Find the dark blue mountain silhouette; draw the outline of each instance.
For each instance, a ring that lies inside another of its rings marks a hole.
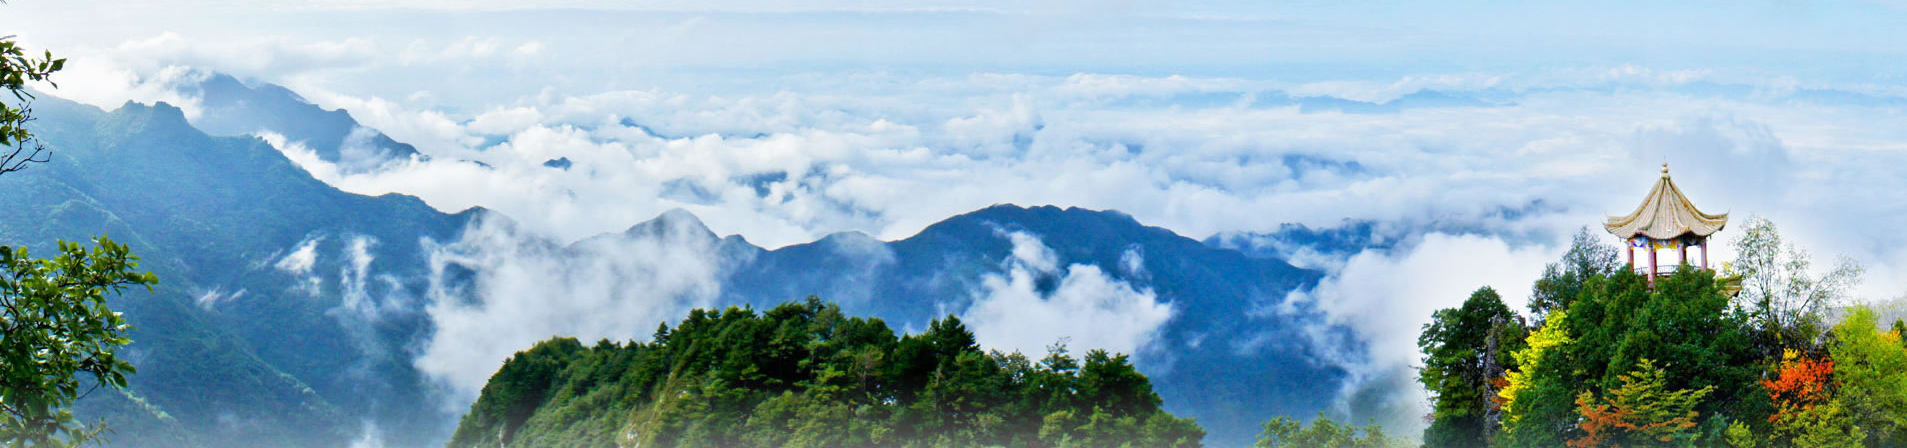
[[[449,215],[404,195],[365,196],[344,192],[318,181],[265,142],[248,136],[212,136],[193,126],[176,106],[129,103],[110,112],[46,96],[38,104],[36,130],[54,151],[53,161],[0,177],[0,223],[0,243],[23,245],[44,254],[56,239],[82,240],[102,233],[129,244],[163,280],[156,292],[129,294],[112,302],[138,327],[130,355],[140,369],[127,393],[97,393],[81,403],[82,415],[110,420],[120,444],[136,446],[342,446],[374,426],[387,446],[431,446],[443,442],[457,416],[437,405],[435,387],[412,366],[433,326],[425,309],[431,277],[455,284],[484,274],[453,264],[431,273],[431,245],[458,240],[480,216],[507,224],[509,219],[477,208]],[[1271,416],[1309,416],[1331,404],[1346,373],[1306,341],[1328,328],[1302,307],[1272,313],[1288,292],[1315,283],[1320,274],[1271,258],[1205,244],[1114,211],[999,205],[942,220],[905,239],[884,242],[854,231],[770,251],[737,236],[717,237],[686,211],[671,212],[622,232],[633,236],[686,228],[729,260],[721,280],[720,304],[770,305],[814,294],[840,303],[853,314],[879,316],[901,328],[924,328],[928,320],[969,307],[984,276],[1003,272],[1013,245],[1003,232],[1034,234],[1057,255],[1060,265],[1092,264],[1116,280],[1153,292],[1178,312],[1138,354],[1170,411],[1195,418],[1210,431],[1208,446],[1243,446]],[[250,103],[254,114],[301,116],[318,108]],[[315,127],[300,131],[312,142],[344,127]],[[1129,271],[1121,262],[1128,253],[1142,254],[1143,271]],[[280,87],[253,88],[288,101],[298,99]],[[317,254],[307,264],[289,263],[302,249]],[[238,89],[215,77],[207,92]],[[658,322],[628,322],[633,329],[653,328]],[[293,119],[253,117],[258,124]],[[553,251],[577,250],[551,242]]]
[[[325,110],[286,88],[266,83],[250,86],[229,75],[213,74],[201,83],[183,90],[188,94],[195,94],[200,98],[201,114],[192,124],[212,135],[243,135],[261,131],[270,131],[284,135],[289,141],[302,142],[324,160],[338,164],[347,171],[364,171],[390,161],[410,158],[419,154],[413,146],[395,141],[378,131],[363,127],[344,110]]]

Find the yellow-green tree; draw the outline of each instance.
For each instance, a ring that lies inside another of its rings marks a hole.
[[[1891,331],[1879,331],[1876,314],[1872,309],[1862,306],[1853,308],[1845,320],[1832,329],[1833,341],[1828,348],[1835,367],[1834,377],[1839,385],[1835,399],[1845,406],[1845,411],[1859,426],[1867,429],[1873,439],[1871,444],[1878,446],[1907,446],[1907,349],[1902,348],[1900,335]]]
[[[1584,409],[1600,413],[1621,388],[1632,387],[1638,373],[1660,371],[1665,390],[1710,390],[1692,402],[1692,424],[1715,424],[1710,430],[1688,431],[1697,444],[1717,444],[1728,423],[1711,417],[1754,414],[1765,418],[1767,412],[1755,410],[1754,403],[1766,395],[1755,383],[1765,369],[1758,349],[1752,345],[1750,320],[1736,312],[1711,273],[1684,268],[1650,286],[1645,279],[1624,269],[1606,277],[1592,277],[1566,311],[1549,315],[1538,333],[1542,348],[1521,350],[1516,355],[1519,365],[1506,388],[1511,390],[1505,409],[1503,428],[1491,442],[1497,446],[1553,448],[1586,437]],[[1644,369],[1642,360],[1673,360],[1669,363],[1653,361]],[[1583,407],[1575,402],[1589,393]],[[1614,426],[1610,433],[1626,431]]]
[[[1526,340],[1526,346],[1513,352],[1512,356],[1519,368],[1506,373],[1505,385],[1498,393],[1497,401],[1501,407],[1504,415],[1503,425],[1508,426],[1518,425],[1523,417],[1532,413],[1527,409],[1540,404],[1531,399],[1518,399],[1535,386],[1536,377],[1530,373],[1544,369],[1543,360],[1545,355],[1572,342],[1563,325],[1567,320],[1567,310],[1558,310],[1550,313],[1542,327],[1530,334]]]

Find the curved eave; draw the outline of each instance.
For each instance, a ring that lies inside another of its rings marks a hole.
[[[1729,214],[1709,214],[1701,212],[1683,195],[1668,176],[1665,169],[1663,176],[1636,210],[1626,216],[1609,216],[1604,229],[1619,237],[1630,238],[1641,236],[1659,240],[1668,240],[1690,235],[1706,237],[1725,228]]]

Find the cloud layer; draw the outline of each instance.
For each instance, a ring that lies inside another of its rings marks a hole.
[[[1557,260],[1566,247],[1527,246],[1512,247],[1496,237],[1431,233],[1413,245],[1392,250],[1373,249],[1359,252],[1310,290],[1295,291],[1286,298],[1289,305],[1308,304],[1325,315],[1329,323],[1351,329],[1357,336],[1358,347],[1341,347],[1330,352],[1346,356],[1338,361],[1349,367],[1353,376],[1343,387],[1344,410],[1360,417],[1379,419],[1390,428],[1406,428],[1409,435],[1423,429],[1421,416],[1429,414],[1428,395],[1414,380],[1421,356],[1415,340],[1437,309],[1458,307],[1476,290],[1486,286],[1497,290],[1511,310],[1524,310],[1534,280],[1541,275],[1544,264]],[[1321,334],[1313,343],[1330,347],[1337,339]]]
[[[605,235],[566,246],[516,227],[506,219],[491,217],[471,225],[459,240],[430,244],[431,279],[426,310],[435,329],[414,364],[421,372],[443,383],[451,394],[445,404],[455,413],[474,400],[487,380],[509,355],[551,337],[574,337],[584,341],[645,339],[655,328],[649,324],[672,320],[693,308],[709,306],[719,294],[720,256],[715,252],[714,241],[692,217],[667,215],[643,231]]]
[[[1851,254],[1873,273],[1857,292],[1870,299],[1901,296],[1907,241],[1881,223],[1907,218],[1907,207],[1884,199],[1907,181],[1883,168],[1907,162],[1907,133],[1887,123],[1901,116],[1902,101],[1885,95],[1721,85],[1700,76],[1625,66],[1544,88],[1521,86],[1514,76],[1435,80],[1440,90],[1416,90],[1422,81],[1289,85],[1264,80],[1083,74],[1064,76],[989,74],[949,78],[852,72],[870,88],[795,77],[806,89],[725,96],[653,90],[548,96],[464,115],[384,100],[318,93],[429,156],[357,173],[320,161],[295,142],[266,138],[321,180],[352,192],[415,194],[445,212],[481,205],[518,219],[507,231],[486,227],[453,252],[477,266],[479,291],[436,297],[431,313],[440,330],[417,365],[468,397],[509,350],[556,334],[620,338],[643,336],[649,329],[612,327],[599,311],[614,308],[619,322],[663,320],[711,298],[715,260],[691,257],[688,266],[629,265],[628,253],[696,252],[694,241],[651,241],[632,251],[559,251],[561,246],[681,207],[702,217],[719,233],[737,233],[768,247],[804,242],[838,230],[860,230],[883,239],[902,238],[941,218],[1003,202],[1117,209],[1188,236],[1276,230],[1284,222],[1331,228],[1347,219],[1376,221],[1400,246],[1339,258],[1321,254],[1301,261],[1332,273],[1317,289],[1298,295],[1355,332],[1362,349],[1342,361],[1357,368],[1342,391],[1346,410],[1412,428],[1423,402],[1410,376],[1416,331],[1433,309],[1455,305],[1478,286],[1494,286],[1515,303],[1573,230],[1635,206],[1666,160],[1684,191],[1709,210],[1770,216],[1794,239],[1821,254]],[[1075,346],[1142,352],[1150,332],[1174,313],[1171,307],[1093,267],[1056,265],[1034,235],[1011,236],[1017,249],[998,275],[988,276],[967,316],[988,345],[1035,352],[1064,337]],[[551,291],[532,286],[538,278],[561,278],[566,286]],[[609,287],[618,276],[656,285]],[[1019,316],[1080,325],[1029,325]],[[1720,243],[1715,260],[1733,257]],[[1455,228],[1470,236],[1432,232]]]
[[[623,323],[659,321],[712,300],[720,265],[706,239],[680,232],[620,234],[629,225],[679,207],[697,214],[715,230],[773,248],[853,229],[884,239],[903,238],[942,218],[999,203],[1115,209],[1196,239],[1223,232],[1269,232],[1288,222],[1330,228],[1350,219],[1375,221],[1395,248],[1297,260],[1331,273],[1316,289],[1295,295],[1355,331],[1365,347],[1346,400],[1375,400],[1366,391],[1407,386],[1416,330],[1432,309],[1456,304],[1479,285],[1496,286],[1513,304],[1576,228],[1634,207],[1665,161],[1695,203],[1713,212],[1770,216],[1789,238],[1825,257],[1844,253],[1868,266],[1870,280],[1855,291],[1872,300],[1907,293],[1907,237],[1891,224],[1906,221],[1907,127],[1900,7],[1890,2],[1779,2],[1727,9],[1592,2],[1505,7],[1494,2],[1233,4],[1135,1],[1081,6],[1046,2],[648,2],[632,11],[586,2],[562,5],[586,9],[486,12],[499,4],[420,0],[390,8],[351,1],[286,2],[265,7],[18,2],[0,20],[32,47],[51,47],[73,59],[54,94],[109,108],[128,100],[172,102],[194,116],[197,99],[183,92],[212,69],[288,86],[319,105],[339,109],[429,156],[372,168],[327,164],[299,143],[268,132],[259,134],[315,177],[350,192],[412,194],[449,213],[480,205],[514,219],[483,221],[458,241],[434,242],[436,277],[428,312],[438,328],[415,365],[467,398],[509,352],[550,336],[630,338],[649,333]],[[1009,234],[1015,253],[976,293],[970,316],[984,343],[1035,351],[1063,336],[1081,347],[1136,351],[1175,308],[1093,266],[1059,266],[1037,235]],[[380,279],[359,268],[339,275],[355,283],[338,316],[375,316],[377,301],[361,295]],[[315,238],[273,263],[285,273],[310,277]],[[336,234],[347,258],[379,243]],[[208,309],[243,293],[213,290],[200,297]],[[1409,416],[1412,403],[1376,404]],[[1070,325],[1028,325],[1036,317]]]

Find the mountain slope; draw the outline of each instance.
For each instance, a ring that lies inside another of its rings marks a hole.
[[[726,279],[724,294],[732,303],[751,303],[759,307],[813,293],[839,302],[847,312],[877,316],[904,328],[923,328],[929,319],[964,311],[987,294],[983,285],[988,275],[999,275],[1014,250],[1013,231],[1035,236],[1055,252],[1058,266],[1091,265],[1115,280],[1156,294],[1159,302],[1172,304],[1175,312],[1137,352],[1140,369],[1151,375],[1168,411],[1195,418],[1209,431],[1208,443],[1220,446],[1248,445],[1262,422],[1278,415],[1309,415],[1330,405],[1345,372],[1309,349],[1304,331],[1321,325],[1304,315],[1285,316],[1263,311],[1280,302],[1288,291],[1314,283],[1321,275],[1272,259],[1254,259],[1232,250],[1217,249],[1158,227],[1145,226],[1123,213],[1069,208],[1000,205],[943,220],[908,238],[884,243],[856,233],[834,235],[816,242],[763,252]],[[1128,269],[1129,253],[1142,261],[1142,269]],[[1052,304],[1054,285],[1038,285]]]
[[[425,373],[432,342],[448,338],[444,308],[498,306],[513,300],[543,307],[539,294],[636,295],[617,309],[583,310],[617,319],[612,331],[635,337],[695,306],[755,305],[760,308],[816,294],[853,314],[879,317],[905,333],[923,331],[934,317],[964,315],[982,336],[1015,343],[1037,358],[1039,348],[1071,335],[1076,353],[1091,342],[1129,350],[1173,414],[1194,417],[1209,431],[1208,446],[1248,444],[1261,422],[1277,415],[1309,415],[1332,404],[1345,371],[1307,341],[1333,332],[1302,307],[1280,306],[1287,292],[1314,283],[1320,276],[1271,257],[1252,258],[1148,226],[1118,212],[1001,205],[949,218],[903,240],[883,241],[853,232],[768,251],[737,236],[717,237],[687,212],[671,212],[622,232],[566,244],[524,234],[497,241],[491,231],[513,227],[508,218],[476,209],[448,215],[401,194],[371,197],[343,192],[315,179],[259,138],[202,133],[175,106],[130,103],[107,112],[47,96],[38,103],[36,129],[54,151],[54,161],[0,177],[0,198],[15,206],[0,210],[0,243],[28,246],[43,254],[55,239],[85,239],[103,233],[128,244],[162,280],[154,294],[132,293],[113,302],[137,327],[129,356],[140,369],[128,394],[97,394],[81,404],[85,416],[108,418],[126,446],[339,446],[360,438],[399,447],[442,444],[455,422],[439,372]],[[459,256],[470,246],[523,245],[491,255],[552,258],[526,288],[487,292],[474,286],[512,273]],[[678,306],[646,302],[662,277],[622,277],[616,265],[679,265],[704,260],[708,282],[660,288],[686,296]],[[235,92],[279,98],[210,101],[268,103],[294,97],[274,86]],[[249,112],[267,115],[322,109],[298,102]],[[597,282],[598,289],[561,289],[556,285]],[[630,240],[644,242],[650,251],[625,251]],[[1043,324],[1037,311],[1070,318]],[[451,367],[496,361],[473,358]]]
[[[416,241],[423,237],[452,238],[469,216],[441,214],[412,197],[367,197],[340,192],[314,179],[263,142],[251,137],[212,137],[189,125],[180,109],[161,103],[151,106],[131,103],[109,112],[48,97],[39,101],[36,131],[53,151],[53,160],[0,179],[0,195],[16,205],[0,229],[8,243],[47,248],[54,238],[82,240],[101,233],[128,242],[162,280],[155,295],[133,294],[117,301],[134,325],[136,375],[132,391],[150,406],[116,406],[123,409],[151,409],[154,421],[173,422],[193,437],[182,437],[187,446],[264,441],[287,446],[332,446],[360,432],[358,420],[370,418],[414,433],[418,424],[442,425],[441,421],[413,422],[427,410],[426,389],[403,354],[387,351],[415,339],[428,325],[419,316],[396,313],[350,323],[353,313],[341,313],[341,290],[353,261],[319,257],[295,275],[279,266],[281,255],[306,240],[336,246],[365,241],[366,271],[401,272],[424,265]],[[420,276],[391,275],[395,282],[378,282],[367,289],[371,295],[417,287]],[[298,287],[315,278],[320,287],[302,295]],[[376,403],[367,386],[394,400]],[[135,439],[147,439],[143,433],[121,430]],[[380,245],[377,241],[412,243]]]
[[[361,172],[371,170],[389,161],[406,159],[420,155],[413,146],[395,141],[378,131],[363,127],[344,110],[325,110],[284,87],[263,83],[251,87],[227,74],[211,74],[203,81],[181,92],[200,99],[201,113],[193,122],[194,126],[216,135],[247,135],[260,131],[276,132],[295,142],[302,142],[323,160],[338,164],[346,172]]]

